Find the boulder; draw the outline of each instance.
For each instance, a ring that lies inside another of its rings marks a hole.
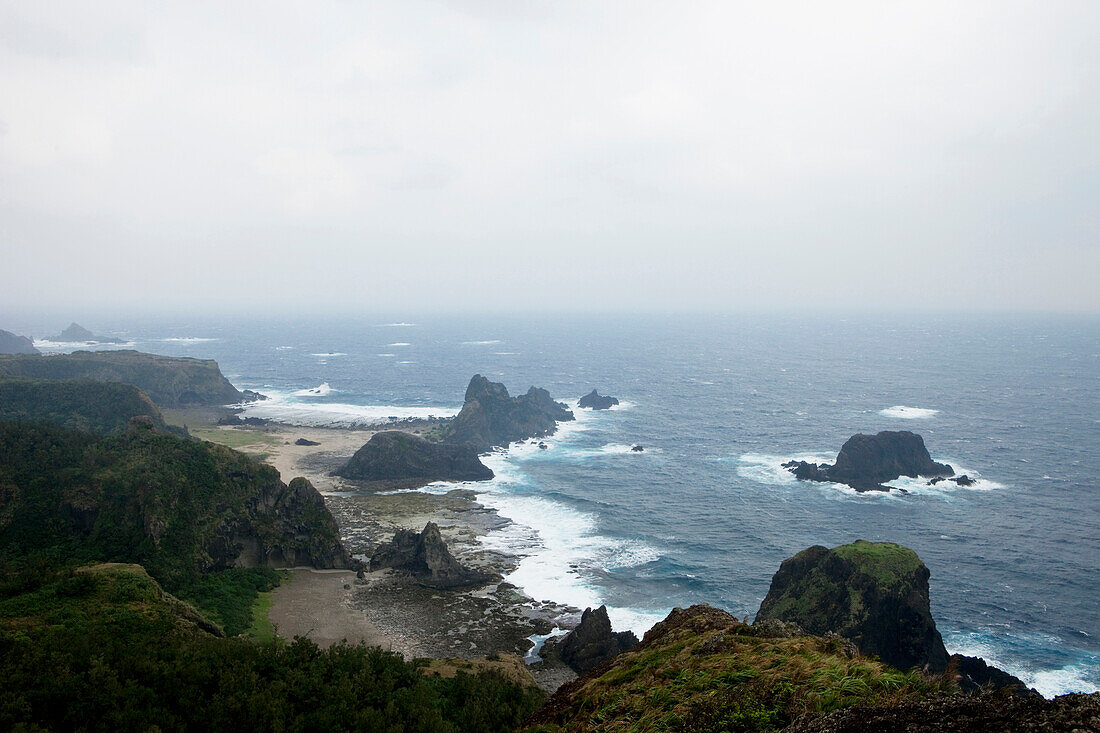
[[[391,541],[380,545],[371,556],[370,567],[372,571],[387,568],[409,575],[422,585],[438,588],[456,588],[482,584],[490,580],[491,576],[464,567],[451,555],[435,523],[428,522],[421,533],[405,529],[398,530]]]
[[[605,606],[601,606],[597,609],[588,608],[583,612],[580,625],[571,632],[560,638],[547,640],[541,651],[543,658],[556,656],[579,674],[583,675],[597,666],[632,648],[640,642],[632,631],[614,632]]]
[[[577,407],[598,410],[605,410],[610,408],[619,404],[619,399],[609,396],[601,396],[595,388],[592,391],[580,399]]]
[[[319,442],[310,440],[302,437],[295,440],[295,445],[300,446],[316,446],[321,444]]]
[[[39,354],[40,352],[35,348],[31,339],[5,330],[0,329],[0,354]]]
[[[471,446],[435,443],[418,436],[399,431],[385,431],[376,434],[352,456],[348,462],[335,471],[336,475],[349,479],[367,481],[398,481],[426,483],[443,480],[454,481],[473,481],[493,479],[494,473],[480,461],[475,450]]]
[[[791,461],[783,465],[800,479],[832,482],[845,484],[859,491],[890,490],[883,484],[901,477],[938,477],[951,476],[954,472],[951,466],[933,461],[920,435],[907,431],[883,431],[874,435],[856,434],[844,443],[834,464],[815,464],[802,461]]]
[[[795,623],[811,634],[818,635],[834,632],[854,642],[862,653],[876,655],[885,662],[902,670],[916,667],[939,673],[947,668],[948,655],[930,612],[929,597],[929,570],[912,550],[893,543],[875,543],[859,540],[854,543],[830,549],[820,546],[813,546],[784,561],[776,575],[756,617],[757,622],[773,620]]]
[[[630,448],[632,452],[644,452],[644,447],[641,445],[634,445]]]
[[[503,447],[512,442],[552,434],[556,429],[557,422],[574,420],[574,415],[564,404],[556,402],[545,389],[531,387],[526,394],[512,398],[503,384],[491,382],[481,375],[475,375],[468,385],[462,410],[443,430],[443,443],[471,446],[476,452],[484,452],[494,447]]]

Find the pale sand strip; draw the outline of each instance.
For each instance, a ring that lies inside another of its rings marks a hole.
[[[290,571],[293,576],[273,591],[269,617],[280,637],[290,640],[297,636],[307,637],[324,648],[345,639],[352,644],[362,641],[368,645],[391,649],[393,644],[361,612],[353,609],[349,604],[352,592],[343,585],[353,585],[356,578],[355,572],[339,570],[317,570],[310,568],[296,568]]]

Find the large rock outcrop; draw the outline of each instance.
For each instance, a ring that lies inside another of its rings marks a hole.
[[[0,356],[0,376],[63,380],[85,379],[129,384],[141,389],[159,406],[171,408],[224,405],[263,399],[259,393],[238,390],[224,377],[215,361],[184,357],[171,357],[126,350],[96,352],[78,351],[72,353],[46,356],[32,355]]]
[[[371,571],[390,568],[410,576],[423,585],[438,588],[458,588],[481,584],[489,581],[491,576],[464,567],[451,555],[436,524],[428,521],[421,533],[405,529],[398,530],[391,541],[380,545],[371,556],[370,563]]]
[[[494,478],[494,473],[480,461],[475,450],[467,445],[434,443],[415,435],[398,431],[385,431],[376,434],[352,456],[350,460],[336,471],[336,475],[353,480],[396,482],[405,485],[425,484],[435,481],[477,481]]]
[[[125,342],[120,338],[97,335],[74,322],[58,334],[50,337],[49,341],[76,343],[76,342],[93,343],[120,344]]]
[[[912,550],[893,543],[859,541],[831,549],[813,546],[784,561],[774,576],[769,590],[756,617],[756,622],[775,621],[795,623],[810,634],[820,635],[832,632],[853,641],[862,653],[876,655],[886,663],[903,670],[913,667],[939,672],[947,669],[948,655],[930,612],[928,569]]]
[[[475,375],[468,385],[462,410],[445,428],[442,436],[445,443],[471,446],[475,451],[482,452],[498,446],[506,446],[511,442],[553,434],[558,422],[574,420],[574,415],[564,404],[554,401],[546,389],[531,387],[526,394],[512,398],[503,384],[491,382],[481,375]]]
[[[30,338],[0,329],[0,354],[39,354],[40,352],[35,348]]]
[[[883,431],[874,435],[856,434],[844,443],[834,464],[816,464],[793,460],[783,465],[799,479],[847,484],[858,491],[890,490],[882,484],[902,477],[929,477],[950,476],[955,473],[951,466],[933,461],[920,435],[907,431]]]
[[[598,410],[605,410],[610,408],[619,404],[619,400],[616,397],[600,395],[595,388],[591,392],[581,398],[578,403],[579,408]]]
[[[606,606],[601,606],[597,609],[587,608],[582,615],[581,623],[573,630],[563,637],[547,640],[540,653],[543,658],[557,657],[579,674],[585,674],[599,665],[632,648],[640,642],[632,631],[613,632]]]

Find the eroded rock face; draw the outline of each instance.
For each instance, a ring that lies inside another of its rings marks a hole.
[[[834,464],[815,464],[802,461],[791,461],[783,465],[799,479],[846,484],[859,491],[890,490],[882,484],[902,477],[935,477],[950,476],[955,473],[951,466],[933,461],[920,435],[907,431],[883,431],[874,435],[856,434],[844,443]]]
[[[450,553],[436,524],[429,521],[421,533],[403,529],[398,531],[391,541],[378,547],[370,558],[371,571],[388,568],[410,575],[424,585],[439,588],[451,588],[466,587],[487,582],[491,579],[489,575],[463,567]]]
[[[605,410],[610,408],[619,404],[619,400],[614,397],[600,395],[595,388],[592,391],[580,399],[577,407],[598,410]]]
[[[556,429],[557,422],[574,420],[574,415],[562,404],[554,401],[546,389],[531,387],[526,394],[512,398],[503,384],[491,382],[481,375],[475,375],[468,385],[462,410],[447,426],[443,438],[444,443],[455,445],[466,445],[480,453],[497,446],[506,446],[512,442],[552,434]]]
[[[891,543],[860,542],[829,549],[821,546],[813,546],[784,561],[774,577],[756,618],[757,622],[773,620],[795,623],[811,634],[818,635],[834,632],[854,642],[862,653],[876,655],[886,663],[903,670],[916,667],[939,673],[947,668],[948,655],[930,612],[928,570],[913,550]]]
[[[548,640],[543,646],[542,657],[556,656],[578,673],[583,675],[600,664],[613,658],[619,654],[632,648],[640,642],[632,631],[614,632],[605,606],[601,606],[597,609],[588,608],[583,612],[580,626],[559,639]]]
[[[434,443],[415,435],[398,431],[378,432],[340,468],[334,473],[344,478],[367,481],[406,481],[424,483],[443,480],[454,481],[476,481],[492,479],[495,473],[480,461],[475,450],[467,445]]]

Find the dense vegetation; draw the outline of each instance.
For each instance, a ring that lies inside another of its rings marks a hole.
[[[159,430],[168,431],[160,411],[147,396],[136,387],[127,384],[84,380],[49,380],[0,377],[0,422],[49,421],[69,429],[104,434],[123,431],[134,417],[142,417]]]
[[[169,590],[193,600],[231,630],[247,628],[247,611],[257,591],[272,586],[270,574],[232,569],[239,565],[261,565],[266,557],[283,564],[288,556],[317,560],[322,567],[342,562],[337,526],[312,487],[299,478],[286,487],[274,469],[224,447],[163,434],[139,425],[117,436],[99,437],[43,423],[0,423],[0,559],[15,571],[38,558],[52,568],[92,562],[137,562]]]
[[[309,641],[257,643],[241,639],[216,637],[204,630],[195,610],[167,595],[138,565],[97,567],[59,573],[37,586],[0,600],[0,729],[136,731],[234,730],[281,731],[511,731],[541,703],[541,693],[492,673],[458,674],[450,678],[423,675],[418,666],[382,649],[340,645],[324,650]]]
[[[216,361],[181,357],[171,357],[126,350],[94,352],[77,351],[70,354],[42,356],[21,354],[0,356],[0,376],[58,380],[92,380],[130,384],[139,388],[161,407],[176,407],[233,404],[256,395],[240,392],[222,375]]]
[[[920,698],[934,692],[956,690],[949,677],[928,677],[918,671],[902,672],[860,654],[842,638],[807,636],[778,624],[750,626],[715,608],[697,606],[676,612],[648,633],[641,645],[615,658],[609,665],[561,689],[538,715],[530,731],[592,731],[601,730],[726,732],[780,730],[802,715],[826,712],[859,703],[874,704]]]

